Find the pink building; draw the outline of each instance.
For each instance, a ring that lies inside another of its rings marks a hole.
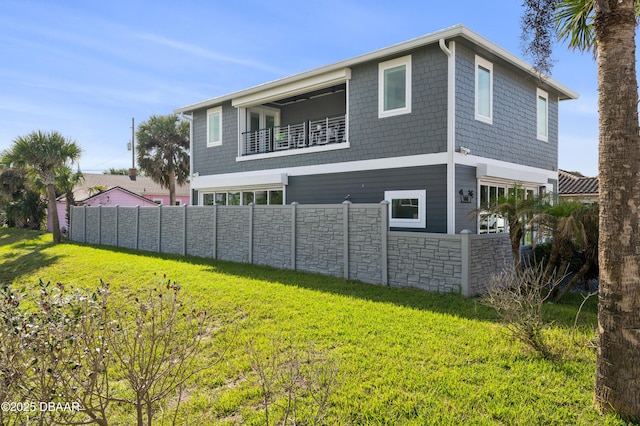
[[[84,174],[84,181],[74,188],[75,205],[101,206],[146,206],[169,205],[169,191],[145,176],[138,176],[133,179],[125,175],[91,174]],[[68,223],[66,215],[66,198],[62,196],[57,199],[57,207],[61,230],[65,233],[68,228]],[[189,204],[189,186],[176,186],[176,205]],[[52,232],[51,221],[48,220],[48,230]]]

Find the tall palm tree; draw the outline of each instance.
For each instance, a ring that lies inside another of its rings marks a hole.
[[[64,166],[74,163],[80,156],[81,150],[75,141],[66,138],[56,131],[50,132],[35,131],[25,136],[21,136],[15,139],[12,146],[2,154],[2,162],[13,166],[25,168],[33,179],[38,179],[45,185],[49,215],[52,221],[53,239],[55,243],[61,242],[61,235],[56,203],[55,182],[56,171]]]
[[[636,362],[640,347],[638,332],[640,326],[640,235],[637,231],[640,225],[640,141],[638,111],[638,86],[636,74],[636,51],[635,38],[640,0],[557,0],[557,11],[546,9],[540,13],[557,13],[557,32],[572,48],[593,52],[597,59],[599,126],[599,276],[598,343],[595,390],[595,405],[604,411],[614,410],[625,418],[640,419],[640,363]],[[524,3],[539,3],[546,0],[528,0]],[[538,29],[531,28],[534,35]]]
[[[139,125],[136,134],[138,140],[137,147],[138,152],[137,157],[140,169],[154,181],[163,187],[169,189],[171,206],[175,204],[175,191],[176,183],[182,185],[187,182],[189,175],[189,123],[181,120],[174,114],[169,115],[154,115]]]

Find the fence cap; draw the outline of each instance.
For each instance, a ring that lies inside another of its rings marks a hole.
[[[382,205],[389,205],[390,203],[391,202],[387,200],[383,200],[379,203]]]
[[[473,232],[472,231],[467,229],[463,229],[460,233],[461,234],[473,234]]]

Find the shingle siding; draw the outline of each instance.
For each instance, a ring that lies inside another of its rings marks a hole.
[[[549,92],[549,132],[548,143],[537,139],[537,127],[536,96],[537,81],[524,79],[495,61],[493,71],[493,125],[475,120],[475,52],[459,43],[456,47],[456,145],[470,148],[473,155],[549,170],[556,170],[558,149],[558,98]]]
[[[197,110],[194,114],[193,129],[194,144],[193,153],[194,172],[206,175],[333,163],[441,152],[446,151],[447,122],[447,58],[437,46],[428,46],[412,52],[412,114],[378,119],[378,61],[362,64],[352,68],[352,77],[349,83],[349,135],[350,149],[313,153],[304,153],[282,157],[237,162],[238,144],[238,113],[229,101],[223,105],[223,146],[206,147],[206,109]],[[308,118],[316,118],[329,110],[324,107],[310,111],[302,108],[294,113],[291,105],[283,108],[283,121],[292,122]],[[327,96],[326,105],[334,105],[345,94]]]

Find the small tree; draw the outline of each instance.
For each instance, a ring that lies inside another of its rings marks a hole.
[[[140,169],[155,182],[168,189],[170,194],[170,205],[175,205],[175,190],[176,184],[183,185],[188,181],[189,173],[189,123],[181,120],[174,114],[169,115],[154,115],[139,125],[136,134],[138,140],[137,147],[137,158]]]

